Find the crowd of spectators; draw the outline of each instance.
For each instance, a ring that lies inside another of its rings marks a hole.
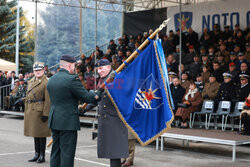
[[[158,37],[162,39],[162,44],[166,59],[169,76],[171,90],[175,107],[174,112],[178,111],[176,116],[182,117],[182,125],[186,127],[185,120],[189,118],[189,114],[183,115],[181,110],[178,104],[185,104],[186,108],[192,106],[192,111],[197,110],[203,100],[214,100],[216,101],[227,100],[235,102],[244,100],[248,96],[250,87],[248,83],[250,74],[249,72],[250,54],[250,23],[243,31],[237,23],[232,31],[228,25],[222,29],[219,25],[215,24],[212,31],[205,28],[200,35],[191,28],[186,32],[182,32],[182,46],[180,47],[180,32],[178,29],[175,33],[171,30],[166,34],[158,34]],[[97,59],[108,59],[111,63],[112,68],[115,70],[153,33],[153,29],[136,36],[128,35],[123,35],[116,44],[114,40],[110,41],[105,54],[97,45],[95,50],[91,55],[87,55],[82,54],[76,65],[76,72],[86,89],[90,90],[95,88],[95,78],[99,77],[94,71],[95,54]],[[4,78],[2,71],[0,74],[0,86],[7,84],[12,84],[11,90],[14,88],[15,72],[8,73]],[[31,72],[22,78],[26,81],[33,76]],[[47,69],[45,69],[45,74],[49,77],[53,74]],[[180,55],[180,48],[182,48],[182,51]],[[181,54],[181,63],[180,61]]]
[[[175,34],[171,29],[166,35],[160,34],[157,36],[162,39],[162,45],[166,58],[170,81],[170,89],[171,89],[175,106],[174,112],[178,111],[178,103],[186,103],[186,108],[192,106],[192,111],[196,110],[200,107],[203,100],[213,100],[217,102],[224,100],[228,100],[233,102],[242,101],[248,96],[250,87],[248,83],[249,79],[250,45],[250,24],[243,31],[237,23],[232,31],[229,26],[224,26],[223,31],[219,26],[215,24],[212,31],[208,31],[205,27],[201,36],[190,27],[187,32],[182,32],[182,43],[181,64],[180,61],[180,46],[179,42],[180,36],[180,32],[178,29]],[[82,54],[77,66],[79,73],[85,81],[85,86],[89,89],[94,88],[93,79],[95,76],[93,69],[94,69],[94,62],[95,54],[97,55],[97,59],[108,59],[111,63],[113,70],[117,69],[122,63],[127,58],[154,32],[151,29],[149,32],[145,32],[136,36],[129,35],[131,36],[124,35],[119,39],[117,44],[111,39],[105,53],[97,46],[95,51],[88,57]],[[189,114],[184,116],[178,112],[176,116],[180,116],[182,118],[182,125],[186,127],[185,120],[189,118]],[[195,101],[191,102],[189,101],[190,96]],[[177,78],[181,74],[181,79]],[[191,111],[190,107],[188,110]]]

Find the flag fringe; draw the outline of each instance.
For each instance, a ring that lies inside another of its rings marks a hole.
[[[166,123],[166,128],[165,128],[157,134],[151,138],[144,142],[140,139],[138,135],[133,129],[126,121],[122,115],[116,104],[109,91],[105,86],[105,91],[108,95],[114,106],[118,114],[118,115],[122,121],[125,125],[136,138],[142,146],[145,146],[149,144],[155,140],[159,137],[164,133],[171,129],[171,123],[172,123],[174,119],[173,110],[172,112],[172,107],[170,106],[170,102],[167,89],[166,86],[166,81],[164,80],[162,68],[161,62],[160,62],[156,46],[155,41],[154,42],[155,51],[156,53],[157,61],[160,71],[162,80],[164,83],[164,87],[167,99],[168,99],[168,103],[170,110],[172,114],[172,118],[167,122]]]

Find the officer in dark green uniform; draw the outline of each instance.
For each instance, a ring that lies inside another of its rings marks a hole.
[[[78,104],[79,100],[84,103],[95,103],[100,98],[100,93],[88,92],[82,85],[77,75],[74,75],[75,63],[76,61],[74,57],[69,55],[62,55],[60,62],[60,68],[59,72],[49,79],[47,86],[51,102],[51,105],[49,119],[48,121],[49,127],[52,131],[52,135],[53,141],[50,164],[50,167],[74,167],[74,159],[76,147],[77,139],[77,130],[80,130],[80,124],[79,117]]]

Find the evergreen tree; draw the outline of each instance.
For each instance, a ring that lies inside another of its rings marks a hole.
[[[0,58],[14,62],[15,61],[16,37],[16,23],[17,11],[16,4],[17,6],[16,0],[9,1],[5,0],[0,0]],[[30,69],[30,65],[32,68],[33,58],[29,53],[33,51],[34,47],[32,43],[34,41],[31,39],[27,39],[25,28],[25,25],[20,22],[21,23],[19,27],[19,58],[20,70],[24,72]],[[24,17],[22,8],[20,8],[20,18]]]

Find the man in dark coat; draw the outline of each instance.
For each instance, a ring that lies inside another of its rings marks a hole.
[[[233,98],[234,100],[235,94],[235,87],[231,79],[232,77],[233,76],[229,73],[223,73],[224,81],[225,82],[221,83],[220,87],[217,94],[216,99],[218,101],[226,100],[228,101],[232,101]]]
[[[196,76],[201,72],[201,64],[199,60],[199,56],[197,55],[195,55],[193,59],[194,61],[190,66],[189,72],[190,70],[190,75],[191,79],[195,80]]]
[[[107,49],[110,49],[111,50],[111,54],[114,54],[118,52],[116,50],[117,46],[114,41],[113,39],[111,40],[110,41]]]
[[[6,83],[6,78],[4,76],[2,71],[0,69],[0,87],[5,85]]]
[[[102,94],[102,96],[101,100],[98,104],[99,108],[98,113],[99,111],[98,124],[98,143],[97,141],[98,148],[97,153],[98,151],[98,158],[106,158],[110,159],[110,166],[113,167],[120,167],[121,165],[121,158],[125,158],[129,156],[128,149],[128,131],[126,127],[120,119],[115,108],[107,94],[105,90]],[[96,66],[97,70],[101,78],[98,84],[99,87],[102,83],[102,82],[106,80],[108,76],[112,73],[112,69],[109,61],[105,59],[104,59],[97,61]]]
[[[193,45],[194,45],[195,49],[198,49],[198,34],[194,31],[193,30],[191,27],[188,29],[188,33],[186,37],[187,44],[188,46]]]
[[[239,84],[236,88],[236,92],[235,101],[245,101],[245,100],[249,94],[250,90],[250,86],[248,82],[250,81],[248,81],[249,79],[249,75],[245,74],[241,74],[239,75],[240,81],[240,86]]]
[[[95,103],[99,98],[98,93],[88,92],[82,85],[77,75],[74,75],[75,63],[76,61],[74,57],[69,55],[63,55],[60,60],[60,71],[50,78],[47,85],[47,89],[51,100],[51,105],[48,123],[49,127],[52,131],[52,135],[53,141],[50,164],[50,167],[74,167],[74,159],[76,147],[77,139],[77,130],[80,130],[80,126],[78,106],[79,101],[86,103]]]
[[[216,78],[217,82],[221,83],[223,81],[223,77],[222,74],[223,74],[220,68],[220,66],[219,62],[215,61],[214,63],[213,61],[213,74]]]
[[[170,85],[170,88],[174,104],[175,108],[173,111],[174,113],[174,115],[177,110],[178,106],[177,104],[182,102],[182,99],[186,91],[185,88],[184,88],[180,85],[180,81],[179,81],[178,77],[175,77],[173,80],[173,84]]]

